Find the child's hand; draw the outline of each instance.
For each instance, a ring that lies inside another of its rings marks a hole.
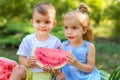
[[[65,75],[59,70],[58,69],[55,73],[56,77],[56,80],[65,80]]]
[[[54,72],[54,70],[52,66],[47,65],[43,67],[43,70],[46,72],[50,72],[50,73]]]
[[[29,67],[35,66],[36,62],[36,60],[34,56],[30,56],[27,62],[28,66],[31,66]]]
[[[71,65],[75,66],[78,61],[77,60],[72,54],[68,54],[67,58],[67,62]]]

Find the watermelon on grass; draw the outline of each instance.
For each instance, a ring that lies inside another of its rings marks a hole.
[[[101,80],[109,80],[110,74],[107,72],[103,70],[99,70],[100,76],[101,76]]]
[[[109,80],[120,80],[120,67],[117,67],[110,76]]]
[[[0,80],[8,80],[10,76],[13,69],[17,64],[16,62],[7,58],[1,57],[0,58]]]
[[[66,57],[69,53],[69,51],[65,51],[58,49],[44,48],[34,48],[32,52],[32,54],[37,60],[37,64],[41,67],[45,66],[47,63],[47,65],[51,65],[54,69],[58,69],[63,67],[66,63],[67,62]]]

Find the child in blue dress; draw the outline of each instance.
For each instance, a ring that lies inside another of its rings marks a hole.
[[[65,80],[100,80],[100,75],[98,71],[95,66],[95,48],[93,43],[91,42],[93,41],[92,36],[92,29],[89,22],[89,17],[87,13],[89,9],[89,7],[83,3],[81,3],[79,9],[75,10],[72,11],[65,14],[64,14],[63,18],[64,30],[65,38],[66,36],[67,40],[63,42],[62,47],[63,50],[69,50],[71,53],[67,56],[67,60],[68,64],[65,65],[62,69],[63,74],[67,77],[66,78]]]

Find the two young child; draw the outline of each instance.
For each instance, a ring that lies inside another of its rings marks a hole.
[[[41,68],[37,69],[32,67],[35,66],[36,59],[35,58],[30,56],[30,55],[32,48],[36,47],[51,48],[55,48],[59,49],[61,45],[61,49],[64,50],[70,50],[71,52],[72,53],[67,56],[67,60],[68,64],[66,64],[62,69],[62,73],[60,70],[56,71],[56,80],[100,80],[100,76],[99,73],[95,67],[95,49],[94,44],[90,41],[92,41],[92,30],[90,25],[89,18],[88,13],[87,15],[88,8],[89,7],[84,4],[81,4],[79,8],[79,9],[71,11],[67,13],[63,16],[64,32],[65,36],[67,40],[62,43],[62,47],[61,44],[61,42],[57,37],[53,36],[49,33],[52,29],[56,23],[55,16],[55,8],[49,3],[37,3],[33,8],[33,12],[31,22],[35,30],[35,33],[28,35],[23,39],[19,47],[17,54],[19,58],[19,61],[21,65],[17,66],[16,66],[11,75],[9,80],[33,80],[31,79],[38,80],[52,80],[52,75],[50,67],[45,67],[45,71]],[[35,77],[36,75],[40,77],[38,78]],[[25,66],[20,66],[23,65]]]

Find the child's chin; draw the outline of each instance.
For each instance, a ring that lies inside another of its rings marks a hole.
[[[37,33],[45,35],[49,33],[48,31],[40,31]]]

